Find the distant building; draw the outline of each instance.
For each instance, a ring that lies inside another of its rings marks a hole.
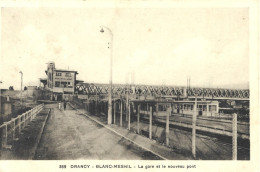
[[[216,115],[219,111],[219,102],[217,101],[213,101],[199,100],[201,101],[197,101],[197,108],[196,115],[203,116],[216,116]],[[194,105],[195,101],[188,100],[184,100],[182,101],[177,101],[173,107],[172,105],[172,109],[173,113],[175,113],[188,114],[193,115],[194,111]]]
[[[14,108],[14,104],[13,100],[9,97],[9,95],[5,97],[3,96],[0,97],[1,101],[0,102],[0,118],[4,117],[4,116],[9,115],[13,112]],[[3,116],[1,116],[2,114]]]
[[[74,94],[75,92],[75,87],[78,81],[76,80],[76,76],[78,73],[78,72],[73,70],[57,69],[55,67],[55,63],[53,62],[49,62],[47,68],[47,69],[45,72],[47,76],[47,79],[43,78],[40,78],[40,82],[43,83],[45,89],[49,90],[54,93],[53,94],[51,98],[53,100],[59,100],[63,99],[65,94]]]
[[[37,90],[37,86],[28,86],[27,89],[30,90]]]

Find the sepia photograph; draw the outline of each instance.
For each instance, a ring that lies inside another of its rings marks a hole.
[[[252,161],[252,134],[259,133],[251,128],[259,129],[258,107],[252,106],[252,87],[259,82],[251,74],[251,64],[255,64],[250,56],[250,40],[251,29],[250,8],[241,6],[227,7],[187,7],[125,6],[107,6],[103,7],[92,5],[85,7],[69,5],[64,7],[54,6],[1,6],[1,47],[0,82],[0,164],[5,160],[30,160],[25,162],[37,163],[41,160],[73,160],[71,161],[58,161],[56,171],[63,169],[71,170],[82,169],[100,170],[104,169],[139,170],[196,169],[198,160],[203,163],[207,160],[248,163]],[[163,166],[163,160],[170,160]],[[259,95],[254,91],[254,98]],[[1,166],[0,171],[7,171]]]

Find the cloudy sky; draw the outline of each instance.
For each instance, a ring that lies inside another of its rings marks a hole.
[[[3,82],[2,89],[13,85],[15,89],[20,89],[20,76],[19,71],[23,71],[25,85],[39,85],[39,78],[45,77],[46,63],[53,60],[58,68],[67,68],[79,71],[78,79],[88,82],[109,83],[109,71],[110,49],[107,48],[107,44],[110,40],[109,32],[100,33],[100,25],[104,25],[110,28],[113,32],[113,83],[125,83],[127,73],[135,73],[135,84],[172,85],[186,85],[187,76],[191,77],[191,86],[214,87],[231,87],[246,88],[249,81],[249,55],[248,51],[249,39],[249,16],[247,8],[138,8],[34,8],[1,8],[1,55],[0,78]]]

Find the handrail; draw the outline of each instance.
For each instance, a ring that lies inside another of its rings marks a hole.
[[[8,122],[4,122],[0,127],[1,134],[0,132],[1,138],[1,142],[2,148],[7,148],[11,146],[8,146],[8,134],[12,134],[10,141],[12,141],[19,137],[20,131],[21,133],[21,128],[25,127],[27,124],[29,119],[31,122],[39,112],[44,108],[44,104],[41,104],[28,111],[19,115],[15,118],[13,118],[9,121]],[[16,130],[18,127],[18,131],[16,134]]]

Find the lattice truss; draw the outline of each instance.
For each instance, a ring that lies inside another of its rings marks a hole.
[[[192,88],[188,89],[185,87],[160,86],[138,85],[131,86],[127,85],[119,84],[113,84],[113,88],[112,90],[114,95],[124,95],[128,90],[130,94],[144,95],[161,96],[171,96],[176,97],[181,96],[179,97],[186,96],[195,96],[196,93],[198,97],[210,98],[214,97],[215,98],[249,98],[249,90],[244,89],[232,89],[210,88]],[[83,84],[78,84],[76,87],[76,91],[78,94],[97,95],[104,94],[108,94],[109,89],[109,85],[107,84],[95,84],[81,83]]]

